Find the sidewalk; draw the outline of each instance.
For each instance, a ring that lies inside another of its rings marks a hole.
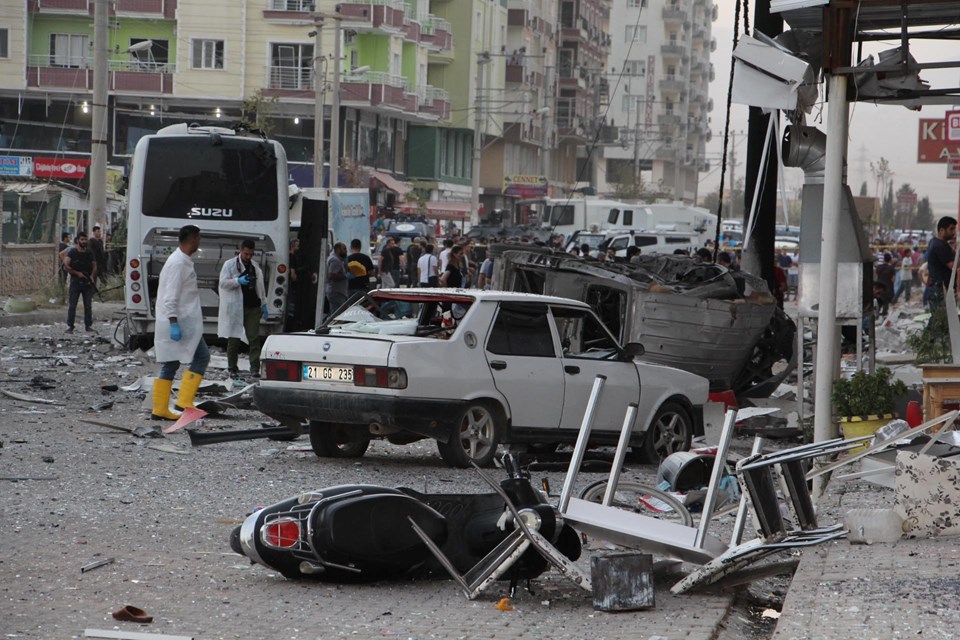
[[[853,545],[846,539],[805,549],[798,569],[788,590],[782,613],[773,636],[774,640],[837,640],[908,637],[939,640],[956,637],[960,628],[960,608],[957,604],[957,595],[960,591],[960,541],[956,536],[921,539],[902,538],[893,544]],[[827,512],[831,522],[841,518],[848,510],[858,507],[886,508],[894,505],[894,491],[861,481],[846,485],[834,480],[820,512]]]
[[[0,297],[0,328],[27,326],[43,324],[59,324],[66,328],[66,319],[67,309],[66,305],[58,305],[57,307],[36,309],[32,311],[23,313],[8,313],[2,309],[8,297]],[[93,317],[95,323],[114,322],[118,319],[117,313],[123,310],[123,302],[102,302],[94,301],[93,306]],[[78,315],[81,319],[80,324],[82,329],[82,315],[83,311],[82,302],[78,306]]]

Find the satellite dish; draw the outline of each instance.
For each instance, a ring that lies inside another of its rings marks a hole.
[[[127,48],[125,52],[132,53],[150,50],[154,44],[151,39],[148,39],[132,45]]]

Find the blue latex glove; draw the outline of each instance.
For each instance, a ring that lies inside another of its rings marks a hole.
[[[178,323],[171,323],[170,328],[170,336],[173,341],[178,341],[181,339],[182,335],[180,327]]]
[[[348,270],[345,270],[345,277],[347,280],[351,280],[356,277],[353,273]]]
[[[238,285],[245,286],[249,285],[249,277],[245,274],[241,275],[237,278]]]
[[[268,307],[266,304],[262,304],[261,307],[261,320],[265,322],[268,318]]]

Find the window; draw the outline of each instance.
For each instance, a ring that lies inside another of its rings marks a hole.
[[[271,0],[270,6],[271,10],[280,11],[295,11],[299,12],[310,11],[314,11],[315,4],[313,0]]]
[[[210,40],[202,39],[192,41],[192,53],[191,68],[198,69],[223,69],[224,40]]]
[[[628,8],[646,8],[648,3],[647,0],[627,0],[627,4]]]
[[[314,48],[312,44],[273,44],[271,54],[270,88],[299,90],[312,88],[313,64],[313,56]]]
[[[501,304],[487,343],[487,351],[494,354],[503,355],[535,357],[555,357],[556,355],[545,306],[541,305]]]
[[[646,65],[645,61],[637,60],[627,60],[624,64],[623,71],[624,75],[643,77],[645,76],[646,69]]]
[[[87,67],[87,63],[89,44],[89,37],[85,35],[69,34],[50,34],[50,64],[54,67],[67,67],[72,68]]]
[[[627,24],[625,34],[625,39],[627,43],[634,41],[638,43],[646,43],[646,26],[628,25]]]
[[[592,313],[585,309],[576,309],[564,307],[551,307],[560,338],[563,351],[563,357],[605,359],[618,355],[620,351],[619,346],[606,328]]]
[[[0,28],[0,58],[9,58],[9,30],[5,28]]]
[[[622,224],[628,227],[633,225],[633,210],[623,210],[623,220]]]
[[[616,337],[622,342],[624,340],[622,327],[626,313],[626,295],[624,291],[604,286],[592,286],[588,287],[585,301],[596,313],[602,322],[611,332]]]
[[[574,222],[574,209],[573,205],[554,205],[551,212],[550,221],[551,226],[572,225]]]

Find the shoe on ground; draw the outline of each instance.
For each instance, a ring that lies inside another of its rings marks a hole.
[[[69,327],[66,331],[65,333],[68,334],[72,334],[74,333],[74,329],[73,327]]]
[[[259,380],[261,377],[259,371],[255,371],[257,372],[251,372],[250,377],[251,378],[255,380]]]
[[[86,333],[87,332],[95,332],[95,330],[93,327],[89,326],[85,328]]]

